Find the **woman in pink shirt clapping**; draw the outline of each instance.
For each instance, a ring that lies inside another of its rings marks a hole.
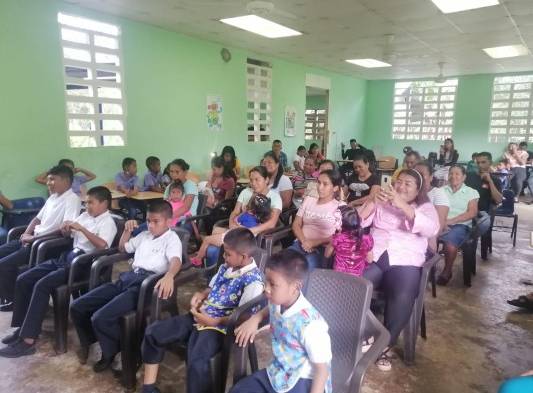
[[[437,234],[439,227],[439,219],[434,206],[430,203],[426,193],[421,174],[413,169],[404,169],[400,173],[392,188],[382,189],[373,199],[366,202],[359,211],[364,226],[372,225],[371,231],[374,241],[373,256],[375,261],[366,268],[363,276],[384,292],[386,302],[384,324],[391,334],[390,344],[376,363],[381,370],[390,370],[391,366],[390,359],[387,354],[395,343],[399,335],[409,320],[415,300],[418,295],[421,267],[425,262],[429,239]]]

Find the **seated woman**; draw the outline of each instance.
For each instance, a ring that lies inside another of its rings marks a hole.
[[[438,234],[429,240],[429,248],[433,254],[437,252],[437,238],[446,228],[446,223],[450,205],[449,200],[443,188],[434,187],[432,186],[433,174],[433,170],[431,165],[426,160],[416,165],[415,169],[421,174],[424,179],[424,187],[430,201],[434,206],[438,214],[440,229]]]
[[[479,192],[465,185],[466,173],[465,168],[459,165],[452,165],[449,172],[448,185],[444,186],[444,190],[449,200],[450,206],[446,222],[447,227],[444,232],[440,237],[440,241],[444,242],[445,267],[437,279],[437,284],[441,285],[445,285],[451,280],[453,264],[456,258],[459,247],[467,240],[470,235],[472,224],[472,219],[476,217],[478,212],[478,208]]]
[[[420,283],[421,267],[425,263],[428,240],[437,234],[439,228],[437,212],[429,200],[425,190],[423,177],[417,171],[410,169],[403,169],[393,187],[386,190],[382,190],[364,204],[359,211],[364,226],[372,225],[371,234],[374,240],[373,256],[374,260],[363,273],[363,277],[372,282],[375,288],[381,288],[385,295],[385,309],[384,324],[391,336],[389,344],[378,360],[377,365],[381,370],[391,370],[391,363],[388,353],[395,344],[400,333],[408,323],[414,303],[417,297]]]
[[[314,158],[316,162],[320,162],[324,160],[325,158],[321,151],[320,150],[318,144],[314,143],[312,143],[309,148],[308,153],[309,156]]]
[[[282,202],[279,194],[269,188],[269,177],[267,171],[264,167],[258,166],[250,170],[249,175],[250,183],[250,187],[243,190],[240,194],[234,209],[231,214],[229,219],[229,229],[246,226],[256,235],[275,227],[282,209]],[[220,247],[223,243],[223,236],[227,232],[228,228],[215,227],[213,231],[212,235],[205,237],[199,250],[196,256],[190,259],[192,264],[200,265],[207,256],[207,266],[211,266],[217,262]],[[261,222],[257,222],[257,225],[251,227],[242,224],[250,221],[249,217],[245,218],[239,216],[243,213],[246,213],[248,204],[257,194],[261,194],[270,199],[270,214],[268,220]]]
[[[319,174],[317,170],[317,164],[312,157],[307,157],[304,161],[303,169],[302,173],[292,177],[293,187],[294,185],[294,191],[293,202],[295,206],[299,207],[302,201],[309,182],[316,182]]]
[[[292,203],[293,189],[292,183],[289,177],[283,174],[284,170],[279,160],[275,154],[271,152],[266,152],[262,162],[268,173],[269,181],[269,188],[273,191],[277,192],[281,197],[283,209],[286,209],[290,207]]]
[[[456,149],[455,151],[453,140],[450,138],[446,138],[443,145],[440,146],[438,164],[444,166],[451,166],[456,164],[458,160],[459,155]]]
[[[226,164],[230,166],[230,167],[233,171],[234,172],[237,179],[240,177],[241,168],[240,167],[240,162],[236,155],[234,148],[231,146],[225,146],[222,150],[221,154],[220,155],[224,160]]]
[[[346,179],[346,192],[348,196],[347,203],[353,207],[362,205],[368,200],[373,198],[380,190],[380,184],[378,176],[374,174],[370,171],[370,164],[368,158],[363,155],[357,155],[353,162],[354,173]]]
[[[207,198],[206,206],[209,208],[213,208],[224,200],[233,198],[235,192],[236,178],[235,174],[231,167],[225,163],[223,157],[215,157],[212,162],[212,172],[206,186],[205,191]]]
[[[298,211],[292,225],[292,229],[296,239],[291,248],[304,254],[308,262],[310,269],[323,267],[325,247],[329,244],[332,236],[340,227],[342,219],[341,215],[338,209],[342,203],[338,199],[342,178],[338,171],[327,170],[320,173],[317,184],[318,198],[307,197]]]

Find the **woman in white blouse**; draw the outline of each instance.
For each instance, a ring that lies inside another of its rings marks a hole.
[[[283,174],[283,167],[278,159],[273,152],[267,152],[264,156],[262,164],[266,169],[270,178],[269,187],[272,191],[278,192],[282,200],[283,209],[289,208],[292,202],[293,190],[293,186],[289,177]]]

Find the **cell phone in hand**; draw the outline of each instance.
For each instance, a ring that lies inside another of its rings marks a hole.
[[[388,189],[391,185],[391,176],[383,174],[382,173],[381,180],[381,188],[384,190],[388,190]]]

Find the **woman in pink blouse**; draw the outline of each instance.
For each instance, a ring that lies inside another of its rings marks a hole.
[[[366,202],[359,211],[364,226],[372,225],[371,231],[374,241],[373,255],[375,261],[369,265],[363,274],[365,278],[372,282],[375,288],[380,288],[385,294],[386,302],[384,324],[391,334],[389,346],[383,353],[377,364],[380,369],[388,371],[391,367],[388,352],[409,320],[415,300],[418,295],[421,267],[425,262],[429,239],[436,235],[439,229],[439,220],[435,208],[428,199],[421,174],[413,169],[404,169],[400,173],[392,188],[383,189],[371,200]]]

